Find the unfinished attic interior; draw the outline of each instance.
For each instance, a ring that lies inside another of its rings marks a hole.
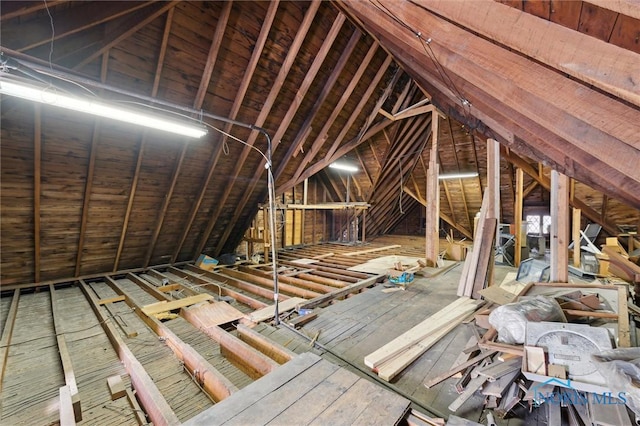
[[[640,357],[636,324],[640,316],[640,4],[630,0],[556,0],[160,1],[1,1],[0,5],[0,294],[0,425],[232,425],[628,425],[640,419],[639,377],[629,372]]]

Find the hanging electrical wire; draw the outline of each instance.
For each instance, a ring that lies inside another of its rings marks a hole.
[[[431,45],[433,40],[432,37],[425,38],[420,31],[415,29],[402,20],[378,0],[369,0],[371,4],[411,33],[420,40],[422,46],[427,56],[433,63],[436,71],[447,88],[457,97],[464,109],[465,118],[468,121],[471,106],[471,102],[463,95],[436,56]]]

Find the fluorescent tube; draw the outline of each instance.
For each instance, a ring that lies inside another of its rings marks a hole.
[[[137,112],[130,109],[124,109],[117,106],[113,106],[94,100],[77,98],[57,92],[53,89],[30,86],[14,82],[0,80],[0,93],[36,102],[103,117],[173,133],[190,137],[199,138],[207,134],[207,129],[201,126],[166,118],[159,115]]]
[[[330,164],[329,167],[334,169],[347,171],[352,172],[357,172],[358,168],[352,165],[347,164],[343,163],[338,163],[337,162]]]
[[[444,174],[438,176],[439,180],[452,179],[456,179],[473,178],[478,176],[478,172],[470,172],[466,173],[462,173]]]

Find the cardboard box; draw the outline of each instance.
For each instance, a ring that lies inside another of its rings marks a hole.
[[[202,269],[209,271],[213,271],[216,265],[217,267],[218,263],[219,262],[215,259],[203,254],[201,254],[197,260],[196,262],[196,266]]]

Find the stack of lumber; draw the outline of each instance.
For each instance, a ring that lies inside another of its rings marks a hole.
[[[497,219],[493,218],[487,218],[487,197],[485,197],[480,211],[477,228],[475,232],[472,250],[467,255],[461,275],[457,292],[457,296],[464,296],[476,299],[480,298],[479,292],[488,284],[490,285],[489,279],[494,257],[494,246],[497,223]]]
[[[365,357],[363,362],[375,372],[386,382],[391,380],[442,338],[457,326],[483,303],[467,298],[460,298],[398,337]]]

